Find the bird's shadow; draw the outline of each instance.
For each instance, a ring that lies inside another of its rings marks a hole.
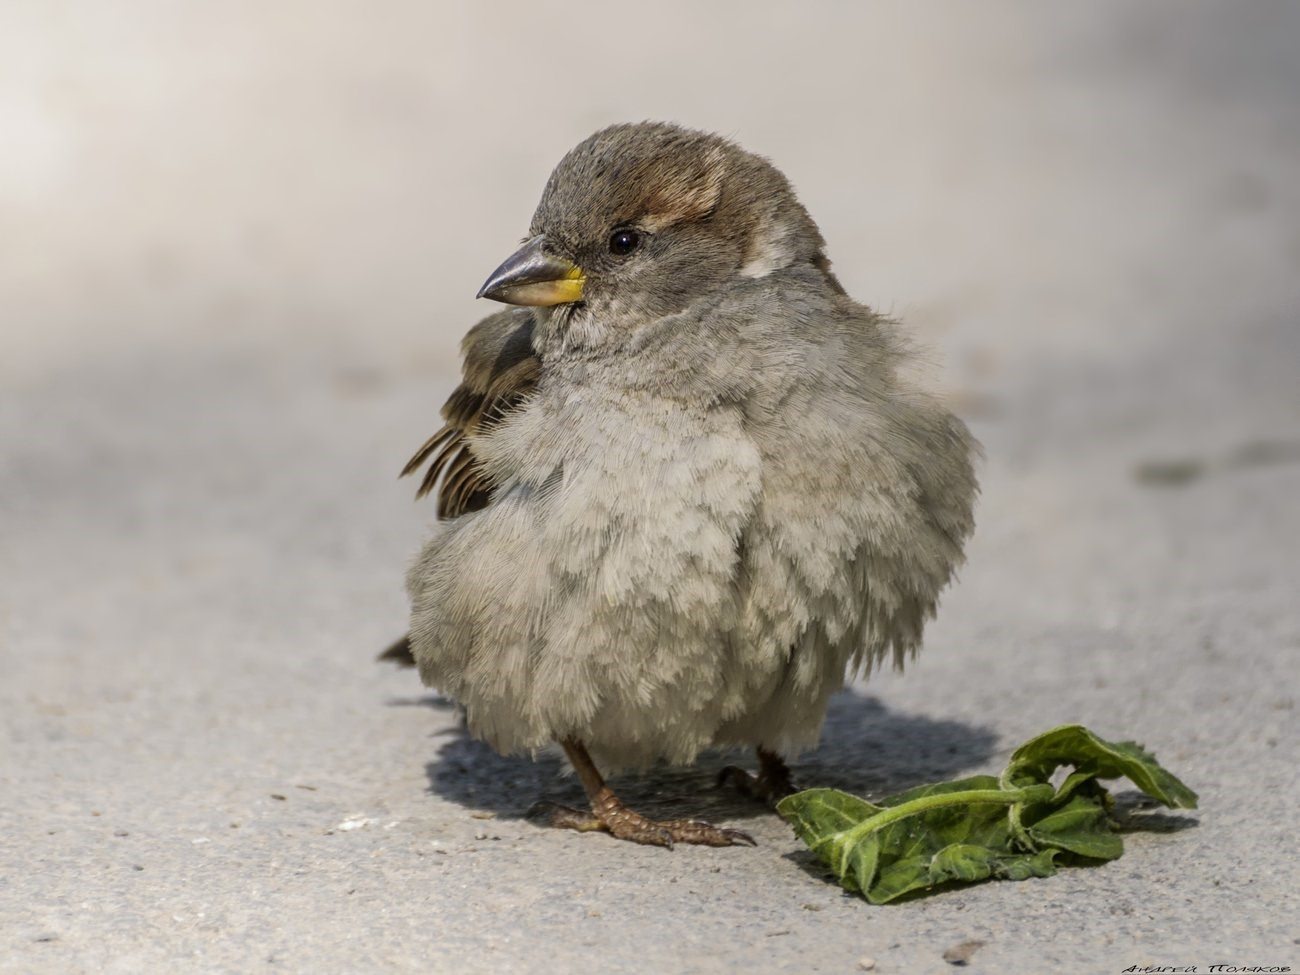
[[[832,787],[869,797],[892,793],[926,782],[949,778],[984,763],[994,752],[997,737],[989,727],[892,711],[877,699],[848,688],[831,700],[820,746],[791,763],[797,787]],[[584,792],[557,751],[541,753],[534,758],[502,756],[470,736],[462,723],[437,735],[445,738],[435,759],[425,766],[431,793],[472,810],[507,818],[522,817],[533,803],[543,798],[585,808]],[[615,776],[610,783],[629,806],[656,818],[683,817],[733,819],[766,814],[766,807],[716,783],[720,772],[728,763],[754,769],[753,753],[710,751],[689,768],[665,767]],[[453,705],[440,697],[390,702],[395,705],[422,704],[448,710]]]

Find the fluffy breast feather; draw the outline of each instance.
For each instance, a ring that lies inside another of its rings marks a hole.
[[[502,750],[527,750],[572,733],[590,740],[609,764],[643,764],[665,755],[684,762],[708,743],[721,713],[735,712],[742,703],[717,677],[736,619],[737,542],[760,489],[759,455],[744,433],[739,407],[699,408],[589,376],[584,383],[543,381],[529,401],[471,444],[499,487],[491,505],[440,525],[407,579],[413,603],[412,643],[423,678],[465,704],[472,728]]]
[[[972,525],[975,444],[960,421],[898,377],[904,354],[888,323],[825,286],[811,269],[773,274],[700,312],[629,338],[623,355],[546,357],[529,395],[493,424],[466,432],[466,441],[495,491],[490,505],[440,524],[407,579],[413,603],[412,642],[424,679],[464,703],[473,729],[503,751],[533,749],[571,733],[592,742],[611,765],[688,760],[709,743],[745,743],[792,749],[815,742],[829,698],[852,668],[909,656],[960,558]]]

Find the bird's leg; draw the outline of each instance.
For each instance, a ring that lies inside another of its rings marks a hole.
[[[759,762],[759,774],[755,776],[737,766],[727,766],[719,773],[718,785],[729,784],[743,795],[761,800],[771,805],[798,790],[793,784],[790,770],[780,755],[760,746],[756,749]]]
[[[530,817],[542,819],[549,825],[585,831],[600,830],[607,831],[617,838],[644,844],[671,847],[677,842],[709,846],[756,845],[754,840],[742,831],[717,827],[705,822],[690,820],[651,820],[626,807],[607,785],[581,741],[570,738],[561,743],[587,794],[591,807],[590,813],[549,802],[538,803],[529,812]]]

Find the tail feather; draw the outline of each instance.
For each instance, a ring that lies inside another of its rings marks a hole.
[[[399,639],[377,656],[376,660],[380,662],[391,662],[403,667],[413,668],[417,666],[411,648],[408,634]]]

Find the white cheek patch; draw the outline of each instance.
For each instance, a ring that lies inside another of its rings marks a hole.
[[[764,221],[754,236],[745,264],[739,270],[741,276],[753,279],[761,278],[776,270],[789,266],[794,261],[795,253],[790,233],[785,225]]]

